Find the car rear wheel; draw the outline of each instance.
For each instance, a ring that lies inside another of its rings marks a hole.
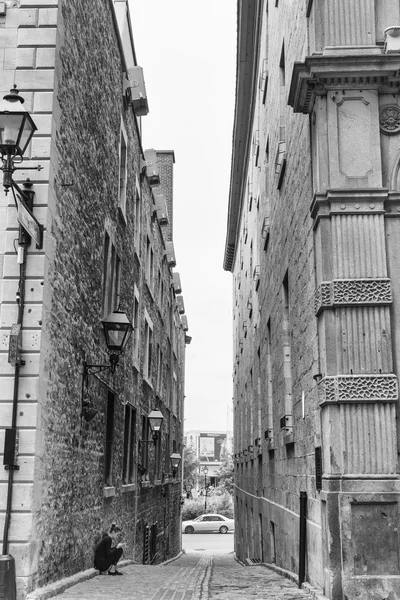
[[[222,533],[224,534],[228,532],[228,527],[226,526],[221,526],[219,530],[221,534]]]
[[[185,533],[190,534],[194,533],[194,529],[193,526],[187,526],[185,529]]]

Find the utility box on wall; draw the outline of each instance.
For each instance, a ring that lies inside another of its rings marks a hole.
[[[142,67],[137,66],[128,70],[129,81],[125,89],[129,89],[130,99],[136,116],[143,116],[147,115],[149,111],[144,79]]]
[[[149,182],[151,186],[160,184],[159,170],[157,162],[157,155],[155,149],[149,149],[144,151],[145,159],[145,163],[147,175]]]

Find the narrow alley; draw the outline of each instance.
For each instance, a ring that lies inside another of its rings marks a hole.
[[[130,565],[121,568],[122,577],[95,576],[79,583],[52,597],[61,600],[253,600],[259,599],[274,600],[322,600],[323,597],[304,590],[299,590],[293,582],[272,570],[261,565],[244,567],[234,559],[233,554],[217,555],[205,552],[201,554],[195,553],[183,554],[176,560],[171,561],[167,564],[154,566],[144,565]],[[28,596],[29,600],[44,600],[51,597],[38,590]]]

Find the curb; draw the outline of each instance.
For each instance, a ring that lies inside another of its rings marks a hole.
[[[180,558],[184,553],[184,552],[182,549],[176,556],[164,562],[158,564],[157,566],[163,566],[175,561],[176,560]]]
[[[99,574],[98,570],[91,568],[55,582],[45,587],[39,588],[30,593],[26,596],[26,600],[46,600],[62,593],[69,588],[79,583],[93,578]],[[119,563],[120,567],[128,566],[132,564],[138,564],[131,560],[124,560]]]
[[[294,582],[298,586],[299,581],[298,576],[294,573],[289,571],[270,563],[259,563],[263,566]],[[315,600],[330,600],[322,594],[320,590],[312,586],[307,582],[302,582],[301,589],[312,595]]]
[[[294,573],[277,566],[271,563],[265,563],[261,562],[251,566],[261,566],[265,567],[290,580],[298,586],[298,576]],[[330,600],[322,594],[320,590],[311,586],[308,582],[303,582],[301,588],[312,596],[316,600]],[[245,564],[240,560],[236,556],[234,553],[234,559],[245,568],[249,567],[250,565]]]

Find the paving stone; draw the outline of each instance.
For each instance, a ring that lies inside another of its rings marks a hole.
[[[75,585],[56,597],[60,600],[253,600],[257,599],[276,600],[313,600],[313,596],[304,590],[299,590],[293,582],[263,566],[244,567],[235,561],[232,554],[214,556],[206,552],[202,555],[196,554],[184,554],[178,559],[167,564],[154,566],[142,565],[131,565],[120,569],[125,574],[120,577],[98,576]]]

